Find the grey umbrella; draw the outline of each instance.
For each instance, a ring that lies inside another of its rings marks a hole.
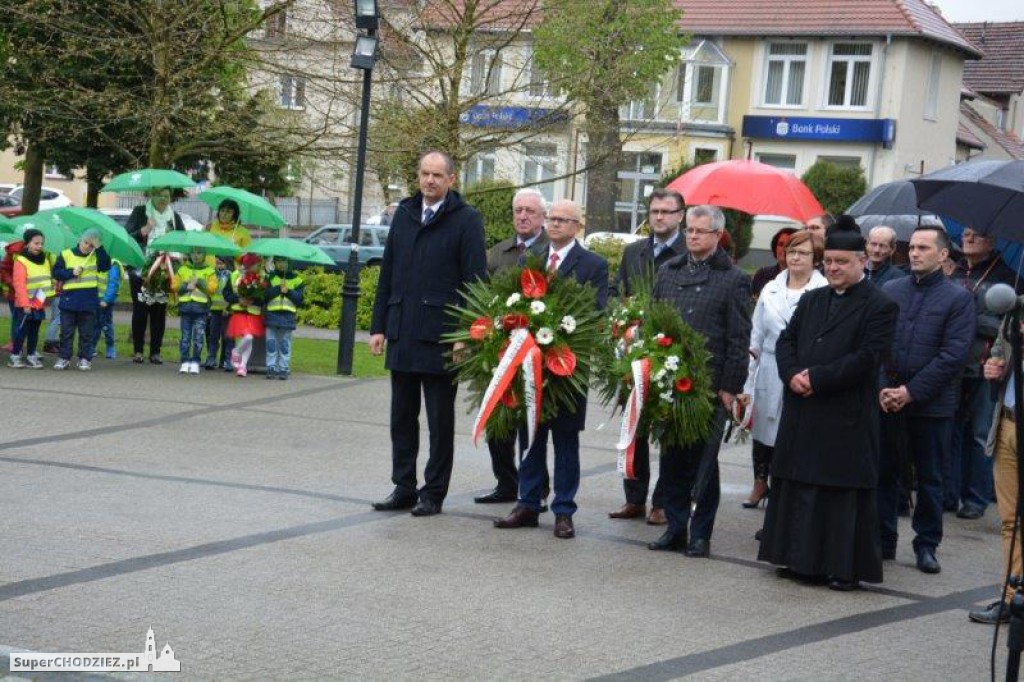
[[[863,215],[855,218],[864,237],[868,237],[870,230],[877,226],[888,226],[895,230],[897,237],[897,241],[908,242],[913,231],[920,226],[942,226],[941,220],[937,216],[931,215]]]
[[[846,213],[854,217],[867,216],[912,216],[935,213],[933,211],[921,210],[918,206],[917,196],[914,185],[908,180],[898,180],[877,186],[859,199],[847,209]]]
[[[1017,241],[1024,241],[1024,160],[1012,161],[979,160],[952,166],[922,176],[911,181],[915,187],[919,205],[922,209],[954,219],[981,232]]]

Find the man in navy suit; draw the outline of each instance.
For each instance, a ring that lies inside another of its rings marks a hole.
[[[579,432],[584,428],[587,394],[578,395],[575,411],[561,410],[555,417],[539,426],[534,440],[520,466],[518,502],[509,515],[493,523],[498,528],[538,527],[546,465],[546,445],[549,431],[551,433],[555,454],[554,479],[554,498],[550,508],[556,517],[554,535],[559,538],[567,539],[575,536],[572,517],[577,508],[574,500],[579,484],[580,473],[579,452]],[[608,266],[605,259],[584,249],[575,238],[581,224],[581,209],[571,200],[558,200],[549,209],[547,221],[548,246],[533,252],[543,258],[549,271],[556,270],[559,277],[575,277],[579,282],[592,285],[596,289],[598,309],[604,309],[608,292]]]

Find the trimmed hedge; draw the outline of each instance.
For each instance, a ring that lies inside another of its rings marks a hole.
[[[312,268],[302,272],[305,283],[305,304],[297,313],[298,323],[321,328],[338,328],[340,323],[341,303],[341,292],[344,279],[344,273],[328,273],[319,268]],[[357,329],[369,330],[372,319],[372,310],[380,272],[380,267],[363,267],[359,274],[360,296],[357,309]]]

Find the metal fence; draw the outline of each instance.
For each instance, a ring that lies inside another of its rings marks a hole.
[[[311,228],[333,223],[351,223],[351,213],[347,210],[342,210],[338,199],[312,199],[300,197],[282,197],[274,201],[276,207],[291,228]],[[183,198],[172,203],[174,210],[188,215],[205,224],[209,222],[213,216],[213,210],[202,201],[194,198]],[[117,208],[132,208],[146,200],[142,195],[117,194]]]

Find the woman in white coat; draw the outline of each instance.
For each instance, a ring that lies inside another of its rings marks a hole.
[[[820,238],[807,231],[801,231],[792,236],[786,248],[786,268],[763,288],[753,315],[748,377],[739,402],[753,410],[751,430],[753,441],[753,462],[755,481],[748,499],[742,504],[746,508],[754,508],[767,498],[769,490],[768,479],[775,442],[782,410],[784,388],[778,372],[775,356],[776,341],[783,329],[787,326],[801,296],[806,291],[827,285],[827,280],[817,269],[823,259],[823,245]]]

